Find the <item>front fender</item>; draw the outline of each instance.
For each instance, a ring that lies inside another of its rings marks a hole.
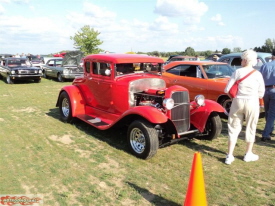
[[[59,99],[60,95],[64,90],[68,94],[70,99],[72,112],[72,117],[74,117],[80,114],[85,114],[85,102],[83,97],[78,87],[74,85],[70,85],[68,86],[64,86],[59,93],[58,99],[56,105],[58,108],[59,104]]]
[[[191,124],[195,126],[200,132],[203,132],[208,118],[212,112],[225,113],[225,110],[221,105],[214,101],[210,100],[205,100],[205,105],[203,106],[194,108],[190,110],[190,120]],[[193,100],[191,103],[191,105],[195,105],[196,104]]]
[[[157,124],[164,123],[168,121],[168,118],[164,113],[153,107],[147,106],[137,106],[139,107],[134,107],[128,110],[124,113],[123,112],[122,118],[126,116],[134,114],[137,115],[141,116],[149,121],[149,122]]]

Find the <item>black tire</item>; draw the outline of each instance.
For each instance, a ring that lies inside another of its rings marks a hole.
[[[154,128],[152,124],[146,121],[141,120],[137,120],[133,122],[132,122],[128,129],[127,136],[127,142],[130,150],[132,154],[139,158],[143,159],[147,159],[151,158],[156,154],[159,147],[159,143],[157,130]]]
[[[34,83],[40,83],[41,81],[41,79],[34,79]]]
[[[10,77],[10,75],[7,75],[6,79],[6,83],[9,84],[14,84],[14,79],[13,81]]]
[[[210,116],[209,116],[205,126],[205,130],[203,134],[199,139],[210,140],[210,141],[217,138],[221,133],[222,128],[222,124],[220,116],[215,112],[212,112]]]
[[[232,99],[228,97],[229,98],[225,98],[220,102],[222,103],[220,103],[222,107],[226,110],[228,116],[228,114],[229,114],[232,102]]]
[[[57,78],[59,82],[64,82],[64,80],[61,74],[59,73],[58,72]]]
[[[46,72],[47,71],[43,70],[43,76],[46,80],[47,77]]]
[[[61,121],[69,123],[72,122],[73,118],[72,115],[72,111],[70,99],[67,93],[67,92],[64,91],[60,94],[59,99],[59,103],[60,119]]]

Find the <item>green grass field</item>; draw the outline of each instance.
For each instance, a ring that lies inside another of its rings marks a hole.
[[[0,80],[0,137],[1,143],[0,194],[38,194],[43,196],[44,205],[93,205],[97,206],[122,205],[139,205],[178,206],[183,205],[188,185],[194,153],[198,151],[201,153],[208,206],[268,206],[275,205],[274,171],[275,167],[275,140],[265,143],[259,140],[264,124],[264,119],[260,119],[257,134],[254,152],[260,156],[259,161],[247,163],[242,160],[245,151],[244,132],[241,133],[234,153],[236,160],[230,165],[225,165],[224,160],[227,149],[227,129],[226,120],[223,120],[223,131],[219,138],[211,142],[198,140],[186,141],[167,147],[158,150],[157,155],[148,160],[141,160],[129,154],[126,143],[126,131],[118,130],[100,131],[78,120],[73,124],[65,124],[59,120],[59,111],[55,106],[59,90],[62,86],[71,84],[71,82],[60,83],[53,80],[42,79],[41,83],[18,83],[9,85]]]

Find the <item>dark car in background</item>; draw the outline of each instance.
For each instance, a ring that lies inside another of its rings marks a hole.
[[[216,59],[218,59],[222,56],[224,55],[220,53],[214,53],[205,58],[205,61],[213,61],[211,60],[216,61]]]
[[[45,65],[42,66],[43,74],[44,77],[46,78],[50,77],[55,78],[60,82],[62,82],[65,80],[72,80],[76,77],[84,75],[83,74],[83,68],[81,64],[82,59],[84,55],[81,51],[70,51],[65,54],[64,58],[61,57],[56,59],[53,58],[48,60]]]
[[[37,83],[41,82],[42,71],[41,69],[36,67],[32,67],[31,63],[28,58],[6,58],[0,61],[0,77],[5,79],[8,84],[12,84],[16,80],[32,80]]]
[[[241,66],[241,57],[242,53],[229,53],[231,54],[227,54],[222,56],[217,60],[220,62],[228,63],[234,70],[240,68]],[[257,52],[257,64],[253,67],[258,70],[259,70],[262,65],[270,61],[271,61],[271,53]]]

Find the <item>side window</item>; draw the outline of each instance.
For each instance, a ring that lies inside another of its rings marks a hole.
[[[175,67],[171,69],[167,70],[167,73],[172,73],[170,74],[178,75],[179,77],[180,73],[180,66],[176,66],[178,67]]]
[[[91,68],[89,67],[91,66],[90,63],[91,62],[85,62],[85,69],[86,73],[90,73],[91,69],[90,71]]]
[[[50,60],[49,62],[48,60],[48,66],[54,66],[54,60]]]
[[[197,77],[197,69],[195,65],[182,65],[180,71],[181,69],[180,74],[180,76]]]
[[[231,63],[231,66],[241,66],[241,58],[234,58]]]
[[[225,58],[221,60],[220,61],[220,62],[229,63],[230,61],[230,59],[229,58]]]
[[[92,66],[93,74],[99,74],[99,70],[98,63],[96,62],[92,62]]]

